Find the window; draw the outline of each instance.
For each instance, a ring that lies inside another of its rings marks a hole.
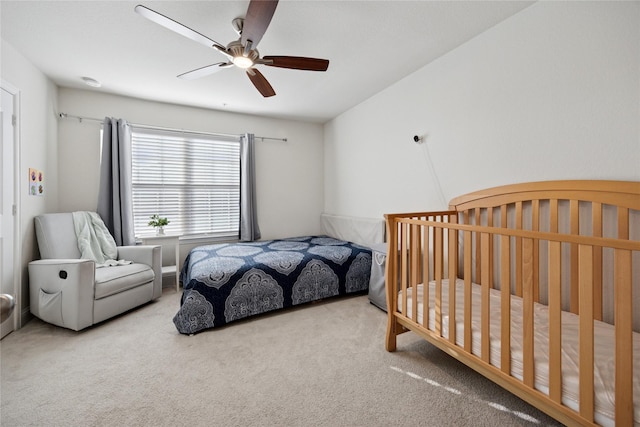
[[[151,215],[156,214],[169,219],[170,224],[164,228],[167,234],[175,233],[187,236],[203,236],[236,237],[239,232],[240,190],[240,142],[238,138],[228,138],[188,133],[132,127],[132,174],[134,226],[136,236],[153,233],[153,228],[147,225]]]

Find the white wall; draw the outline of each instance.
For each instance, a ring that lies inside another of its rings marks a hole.
[[[503,22],[326,124],[325,129],[325,211],[345,215],[376,217],[392,212],[444,209],[450,198],[475,190],[508,183],[558,179],[599,179],[640,180],[640,2],[539,2]],[[427,136],[423,145],[413,143],[414,134]],[[432,159],[435,169],[434,176],[427,155]],[[442,197],[438,189],[437,180],[442,184]]]
[[[108,116],[125,119],[129,122],[166,127],[234,134],[250,132],[257,136],[287,138],[287,142],[256,139],[257,198],[259,225],[264,239],[318,233],[320,229],[319,217],[323,207],[323,128],[318,124],[274,119],[152,102],[89,91],[61,88],[58,97],[58,111],[73,115],[97,118]],[[70,119],[59,121],[59,178],[60,188],[59,207],[61,211],[95,210],[97,205],[97,193],[99,177],[99,139],[100,123]]]
[[[1,78],[20,91],[19,131],[20,139],[20,154],[19,175],[20,181],[19,210],[20,216],[21,256],[22,300],[20,305],[23,310],[28,306],[28,281],[27,264],[38,257],[33,218],[39,214],[56,210],[58,205],[57,132],[57,121],[54,116],[57,102],[57,87],[31,63],[9,44],[2,40],[1,47]],[[44,196],[28,196],[28,168],[35,168],[44,172],[45,191]]]

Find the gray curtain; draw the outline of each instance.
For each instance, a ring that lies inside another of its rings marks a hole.
[[[114,238],[117,246],[126,246],[135,245],[132,197],[131,146],[131,128],[125,120],[106,117],[103,124],[103,135],[100,177],[97,212],[101,217]]]
[[[241,176],[240,181],[240,241],[252,241],[260,239],[261,235],[257,218],[256,193],[255,158],[254,149],[255,139],[253,134],[245,134],[240,141],[240,171]]]

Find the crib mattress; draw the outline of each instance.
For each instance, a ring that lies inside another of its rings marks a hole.
[[[595,420],[598,424],[612,426],[615,412],[614,367],[614,329],[612,325],[594,320],[594,366]],[[562,312],[562,398],[563,404],[577,411],[579,400],[579,316],[568,312]],[[547,306],[534,302],[534,356],[535,388],[548,395],[548,335],[549,335]],[[523,376],[523,336],[522,299],[516,296],[511,297],[511,375],[521,380]],[[500,291],[490,289],[490,363],[500,369],[500,316]],[[472,284],[472,353],[480,357],[481,341],[481,314],[480,310],[481,288],[478,284]],[[464,343],[464,281],[456,279],[456,344],[462,347]],[[640,425],[640,357],[634,357],[633,378],[634,412],[635,425]],[[449,338],[448,296],[449,281],[445,278],[442,282],[442,337]],[[435,332],[435,282],[429,282],[429,329]],[[418,299],[418,323],[423,324],[423,285],[419,284],[417,289]],[[633,355],[640,355],[640,334],[633,332]],[[408,289],[407,317],[412,318],[412,289]],[[401,312],[402,290],[398,302],[398,310]]]

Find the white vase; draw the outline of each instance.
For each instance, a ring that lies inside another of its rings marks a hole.
[[[163,226],[160,226],[156,227],[156,236],[163,236],[165,234]]]

